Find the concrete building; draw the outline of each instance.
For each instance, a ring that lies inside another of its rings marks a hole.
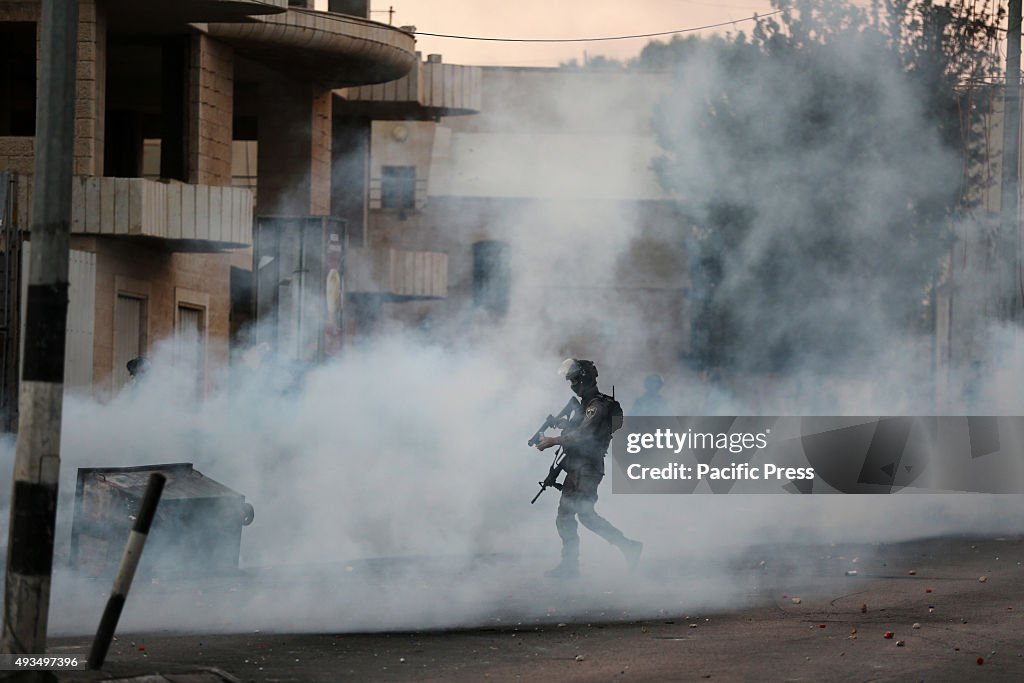
[[[368,1],[330,0],[329,11],[314,11],[311,0],[147,0],[81,0],[78,45],[70,310],[66,376],[69,388],[91,392],[101,399],[114,395],[127,380],[126,361],[152,351],[160,340],[175,340],[177,361],[189,368],[201,388],[211,381],[209,370],[228,359],[232,334],[252,318],[252,253],[254,216],[347,217],[351,212],[348,188],[332,182],[332,145],[358,138],[360,124],[340,121],[333,111],[333,89],[396,80],[416,64],[412,33],[369,20]],[[0,2],[0,171],[5,173],[0,194],[5,271],[0,339],[3,352],[1,407],[10,425],[16,403],[21,245],[29,236],[32,184],[37,50],[40,32],[39,1]],[[235,140],[256,140],[259,168],[254,189],[232,186]],[[145,163],[154,164],[154,177],[146,178]]]
[[[374,117],[370,145],[366,241],[378,256],[390,250],[447,253],[447,296],[413,301],[386,294],[378,276],[383,266],[378,261],[350,271],[349,293],[361,299],[349,318],[362,332],[378,326],[428,332],[454,341],[466,334],[467,323],[505,321],[525,326],[543,323],[553,352],[590,353],[620,365],[621,372],[671,371],[689,348],[688,275],[684,249],[686,221],[678,213],[678,203],[661,189],[651,165],[659,153],[650,123],[656,100],[670,85],[669,74],[538,68],[482,67],[479,71],[479,104],[463,105],[457,113],[478,108],[478,114],[413,118],[396,109]],[[346,89],[341,97],[353,107],[397,99],[391,85]],[[440,56],[429,56],[427,66],[443,67]]]

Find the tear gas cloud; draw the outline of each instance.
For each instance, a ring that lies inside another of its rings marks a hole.
[[[603,391],[614,385],[626,411],[642,390],[643,374],[656,370],[666,377],[665,395],[679,414],[930,414],[936,410],[934,372],[920,336],[899,331],[888,302],[905,293],[905,273],[891,260],[914,262],[915,253],[886,254],[895,218],[917,199],[949,184],[956,156],[922,125],[918,95],[897,69],[853,43],[836,58],[881,96],[833,103],[834,130],[861,131],[860,117],[889,132],[864,138],[868,146],[850,170],[850,140],[789,158],[775,142],[789,133],[787,119],[816,80],[778,65],[751,76],[735,103],[746,132],[775,147],[770,168],[728,184],[735,151],[706,146],[699,113],[711,88],[728,74],[710,53],[698,52],[681,68],[681,81],[650,77],[661,88],[653,97],[632,98],[625,78],[600,78],[601,88],[543,90],[513,110],[482,113],[503,129],[536,136],[531,110],[541,113],[549,135],[575,135],[583,111],[593,123],[590,140],[603,130],[650,144],[654,100],[662,94],[676,150],[672,162],[687,220],[662,206],[656,212],[613,196],[581,196],[579,178],[599,171],[601,186],[635,187],[635,164],[604,155],[601,169],[578,166],[563,184],[546,175],[544,200],[507,203],[508,210],[485,226],[487,236],[511,243],[513,272],[511,309],[505,320],[481,325],[467,309],[437,323],[431,337],[391,330],[348,347],[340,358],[308,372],[299,386],[286,392],[262,375],[233,372],[201,405],[188,399],[169,349],[157,349],[147,382],[105,404],[73,398],[65,404],[57,560],[66,549],[76,468],[193,461],[197,470],[245,495],[257,510],[254,525],[244,528],[240,565],[257,576],[226,598],[228,581],[209,586],[204,600],[180,600],[146,584],[137,600],[161,600],[159,609],[128,603],[123,629],[336,630],[446,627],[533,618],[633,617],[738,607],[750,596],[749,573],[720,571],[755,547],[769,557],[776,542],[871,543],[937,533],[1015,529],[1019,496],[891,495],[866,501],[848,496],[612,496],[610,480],[603,484],[597,511],[646,545],[639,575],[627,578],[621,556],[581,529],[584,581],[572,587],[538,586],[537,578],[558,556],[553,490],[529,506],[549,459],[524,445],[543,417],[565,403],[570,391],[554,370],[565,355],[595,360]],[[742,196],[757,212],[721,286],[745,294],[764,272],[763,247],[784,245],[775,279],[794,278],[779,290],[806,295],[786,302],[751,296],[736,308],[753,354],[714,388],[681,362],[693,313],[686,299],[687,259],[666,258],[701,229],[703,198]],[[979,404],[1018,414],[1024,401],[1015,378],[1021,362],[1019,331],[979,322],[988,331],[984,376],[957,366],[948,369],[953,414],[969,410],[959,396],[969,374],[977,383]],[[836,188],[815,179],[841,176],[853,268],[821,273],[804,211]],[[56,583],[51,622],[57,632],[90,632],[100,612],[77,578],[61,572]],[[792,330],[816,329],[783,372],[758,372],[757,338],[778,342]],[[566,160],[538,158],[535,166],[498,169],[518,177]],[[659,293],[652,281],[676,283]],[[645,268],[662,278],[644,282]],[[796,566],[789,580],[806,579]]]

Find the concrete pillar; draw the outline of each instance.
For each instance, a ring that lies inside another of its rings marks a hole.
[[[230,185],[232,170],[232,129],[233,123],[234,53],[232,48],[205,35],[195,35],[192,39],[189,80],[188,155],[188,176],[190,182],[208,185]]]
[[[105,9],[94,0],[81,0],[79,7],[78,46],[78,59],[76,69],[76,84],[74,162],[74,174],[79,175],[102,175],[104,166],[104,149],[107,45],[107,25]]]
[[[257,215],[330,215],[331,139],[331,91],[307,83],[275,81],[261,83],[258,110]]]
[[[334,119],[332,149],[331,214],[346,221],[349,246],[358,247],[366,245],[366,230],[368,215],[368,190],[371,124],[370,119],[345,117]]]

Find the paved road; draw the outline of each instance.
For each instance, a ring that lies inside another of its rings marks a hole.
[[[652,614],[636,614],[629,609],[630,592],[606,590],[611,583],[559,584],[533,577],[522,587],[536,599],[487,602],[490,611],[478,613],[473,628],[422,631],[290,633],[245,628],[236,621],[224,622],[236,632],[207,635],[173,633],[159,629],[120,634],[110,651],[103,673],[61,675],[64,682],[163,674],[160,680],[321,681],[702,681],[1023,681],[1024,673],[1024,539],[954,537],[875,546],[794,546],[784,549],[755,548],[714,571],[731,573],[736,592],[732,610],[719,595],[716,609],[694,613],[677,609],[681,577],[693,577],[693,568],[664,562],[644,568],[643,592],[635,595],[649,607],[652,591],[665,590],[665,603]],[[204,603],[193,606],[207,617],[233,604],[222,599],[272,584],[266,576],[247,584],[204,588]],[[51,638],[51,652],[86,654],[88,637]],[[348,569],[381,571],[391,564]],[[190,589],[180,586],[171,592],[180,599]],[[129,600],[145,601],[145,591]]]

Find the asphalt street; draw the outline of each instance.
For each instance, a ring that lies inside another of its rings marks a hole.
[[[250,628],[231,622],[225,632],[203,634],[157,628],[119,632],[101,672],[62,672],[58,680],[209,681],[628,681],[1024,681],[1024,538],[946,537],[893,544],[864,546],[794,546],[766,561],[767,548],[752,548],[726,569],[744,578],[734,585],[750,587],[736,596],[735,608],[689,613],[674,609],[670,600],[653,615],[633,615],[621,596],[594,583],[568,584],[543,579],[539,573],[527,580],[541,601],[503,603],[465,627],[410,631],[373,628],[371,632],[289,632]],[[273,583],[249,577],[240,583],[204,584],[204,611],[231,609],[217,594],[236,595]],[[87,655],[91,638],[76,636],[50,639],[51,653]],[[664,566],[641,567],[651,582],[672,580]],[[397,561],[367,562],[355,572],[382,572]],[[183,583],[173,590],[181,601],[194,587]],[[571,618],[573,604],[585,601],[588,607]],[[145,590],[131,600],[146,601]]]

